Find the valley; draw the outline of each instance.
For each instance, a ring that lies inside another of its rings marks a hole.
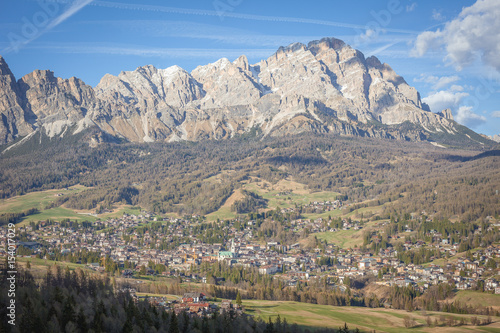
[[[424,2],[388,3],[385,10],[370,2],[370,15],[354,4],[355,17],[329,21],[352,4],[325,4],[294,13],[294,5],[280,5],[273,16],[262,15],[246,1],[216,1],[210,4],[222,10],[169,7],[88,0],[37,2],[37,13],[22,17],[21,37],[10,31],[0,56],[0,304],[1,332],[119,332],[220,333],[243,332],[275,333],[424,332],[499,332],[500,328],[500,147],[495,125],[500,117],[495,94],[499,67],[494,51],[477,46],[483,43],[494,46],[500,7],[488,0],[464,8],[456,20],[446,21],[460,6],[443,11]],[[331,30],[344,32],[351,45],[335,37],[316,38]],[[31,25],[41,30],[18,45],[13,45],[13,35],[23,41]],[[131,11],[135,14],[114,20],[111,11]],[[77,41],[95,26],[101,27],[84,43]],[[76,24],[68,19],[85,15],[86,10],[95,12]],[[122,35],[105,42],[118,26]],[[143,36],[132,45],[130,37],[140,31]],[[424,7],[430,19],[421,27]],[[94,81],[92,85],[77,77],[78,73]],[[6,19],[4,31],[17,25]],[[482,15],[481,28],[471,24]],[[29,59],[34,65],[20,64],[19,59]],[[43,23],[39,17],[58,15]],[[288,13],[313,19],[285,17]],[[188,20],[194,14],[203,24]],[[371,15],[376,21],[360,24]],[[78,33],[65,34],[77,25]],[[432,57],[421,59],[432,48]],[[154,40],[154,48],[142,47]],[[460,27],[456,36],[448,31]]]

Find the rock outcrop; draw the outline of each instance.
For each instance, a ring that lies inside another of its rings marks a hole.
[[[22,106],[21,93],[13,75],[4,59],[0,55],[0,140],[0,144],[10,142],[14,140],[18,137],[27,135],[33,131],[33,128],[29,121],[30,113],[25,111]],[[30,119],[34,121],[34,117]]]

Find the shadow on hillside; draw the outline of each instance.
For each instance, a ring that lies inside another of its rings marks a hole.
[[[324,159],[322,157],[310,156],[275,156],[267,159],[267,161],[276,165],[288,164],[299,165],[318,165],[327,164],[328,162]]]
[[[496,157],[500,156],[500,150],[491,150],[479,154],[474,156],[465,156],[449,155],[444,157],[446,160],[454,162],[465,162],[478,160],[483,158],[492,157]]]

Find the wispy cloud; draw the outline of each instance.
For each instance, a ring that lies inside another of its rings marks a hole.
[[[367,57],[368,56],[372,55],[374,56],[381,53],[386,50],[399,43],[399,41],[395,41],[395,42],[390,43],[380,47],[372,51],[366,52]]]
[[[160,12],[177,14],[206,16],[213,16],[248,20],[274,22],[291,23],[311,24],[315,25],[330,26],[345,28],[366,30],[368,26],[362,25],[331,21],[312,19],[291,17],[271,16],[247,14],[239,13],[210,10],[192,9],[171,7],[139,4],[132,4],[103,1],[94,1],[91,5],[111,8],[131,10]],[[409,34],[418,34],[418,31],[399,29],[384,28],[385,31],[389,32]]]
[[[432,18],[437,21],[442,21],[446,19],[446,17],[441,13],[442,12],[435,9],[433,9],[432,14]]]
[[[107,20],[103,21],[84,21],[79,23],[85,27],[90,26],[102,25],[109,29],[117,29],[121,31],[130,31],[131,34],[136,33],[153,37],[177,37],[195,39],[206,39],[226,44],[267,47],[266,46],[277,48],[282,45],[287,45],[294,42],[301,41],[306,42],[324,37],[325,36],[310,36],[261,34],[248,30],[210,24],[206,24],[189,21],[140,20]]]
[[[106,29],[116,29],[122,32],[125,31],[131,34],[136,34],[145,35],[151,37],[169,37],[197,39],[199,40],[204,39],[227,45],[242,45],[247,48],[252,47],[270,47],[276,49],[280,46],[285,46],[297,42],[307,43],[313,40],[319,39],[325,37],[321,35],[313,36],[260,34],[254,31],[221,25],[201,23],[190,21],[143,20],[100,20],[98,21],[85,21],[79,22],[85,30],[89,26],[96,26],[101,25],[106,27]],[[401,43],[406,44],[413,39],[410,36],[401,34],[382,35],[366,41],[361,44],[355,44],[358,40],[356,34],[350,35],[335,36],[356,48],[363,48],[363,52],[372,45],[385,45],[373,51],[367,53],[368,55],[381,53],[385,51],[395,44]]]
[[[440,77],[432,75],[421,74],[420,77],[414,79],[415,82],[424,82],[432,85],[432,89],[437,90],[438,90],[447,86],[460,80],[460,77],[456,75],[450,76],[444,76]],[[453,86],[456,87],[453,89],[457,90],[457,86]]]
[[[93,2],[95,0],[77,0],[73,2],[67,2],[70,3],[68,8],[58,16],[48,23],[44,28],[39,30],[39,32],[30,38],[20,39],[15,45],[11,45],[0,52],[3,54],[9,53],[27,45],[37,39],[74,15],[86,6]]]
[[[53,43],[48,43],[37,45],[30,45],[31,49],[56,51],[60,53],[95,54],[129,55],[149,57],[198,58],[217,58],[226,57],[235,59],[244,54],[251,58],[262,58],[270,56],[275,50],[273,49],[220,49],[198,48],[151,48],[135,45],[100,45],[84,43],[65,44]]]

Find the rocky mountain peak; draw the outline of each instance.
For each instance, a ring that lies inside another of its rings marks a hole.
[[[14,77],[8,65],[5,60],[1,55],[0,58],[0,75],[6,75]]]
[[[277,51],[276,54],[288,53],[292,53],[297,51],[300,50],[306,50],[307,48],[307,46],[302,43],[298,42],[294,43],[293,43],[285,47],[281,46]]]
[[[317,40],[309,42],[307,48],[316,55],[318,53],[327,49],[340,50],[347,45],[341,40],[331,37],[327,37],[320,40]]]
[[[235,65],[244,71],[250,71],[250,67],[249,64],[248,59],[244,54],[234,61],[234,63]]]
[[[268,58],[252,65],[244,54],[231,62],[227,57],[196,68],[189,73],[176,65],[162,69],[151,65],[141,66],[132,71],[124,71],[116,75],[106,74],[94,89],[77,78],[63,79],[55,77],[53,72],[36,70],[16,82],[4,59],[0,57],[0,110],[2,117],[0,124],[0,142],[5,143],[34,131],[30,124],[43,129],[49,136],[64,135],[65,129],[76,124],[78,131],[95,125],[103,132],[135,142],[222,139],[247,132],[257,127],[263,135],[287,135],[307,131],[395,138],[410,140],[422,140],[436,132],[459,135],[449,109],[437,114],[430,112],[422,102],[416,89],[412,87],[388,65],[373,56],[366,58],[363,53],[335,38],[325,38],[307,43],[295,43],[280,48]],[[397,127],[406,122],[414,124],[412,132],[400,133]]]
[[[14,76],[4,58],[0,56],[0,140],[0,144],[12,141],[19,136],[24,136],[30,133],[33,129],[29,121],[29,114],[26,114],[22,106],[23,102],[21,97],[22,95],[17,84]]]
[[[439,115],[446,119],[450,120],[454,120],[451,109],[448,108],[438,113],[438,115]]]
[[[380,61],[376,56],[371,56],[367,58],[366,57],[366,62],[368,66],[373,67],[378,69],[382,69],[383,68],[383,64]]]
[[[108,74],[104,76],[96,87],[97,96],[104,101],[112,101],[117,107],[119,104],[121,109],[127,109],[126,113],[132,112],[130,108],[135,105],[141,109],[152,109],[157,110],[168,106],[175,107],[181,107],[193,100],[201,97],[204,93],[199,85],[191,76],[188,72],[178,66],[173,66],[163,69],[158,69],[150,64],[146,66],[140,67],[133,71],[120,72],[118,76]]]

